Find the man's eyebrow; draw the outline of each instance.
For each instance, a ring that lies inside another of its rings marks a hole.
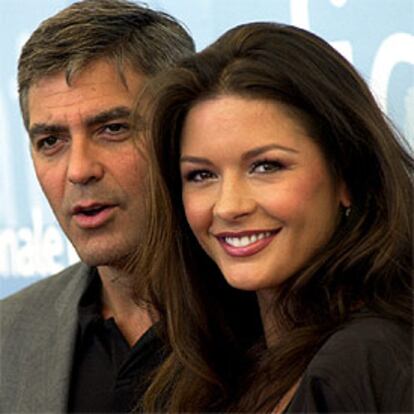
[[[112,120],[120,118],[128,118],[131,113],[131,109],[127,107],[123,106],[119,106],[100,113],[86,119],[86,125],[89,127],[105,123]]]
[[[105,123],[115,119],[122,118],[127,118],[130,116],[131,112],[130,108],[123,106],[118,106],[102,112],[92,116],[86,119],[86,126],[91,127]],[[37,135],[44,135],[64,133],[68,133],[68,127],[63,125],[55,124],[37,123],[30,127],[29,132],[29,136],[32,141]]]
[[[68,131],[67,127],[66,127],[56,124],[37,123],[30,127],[29,132],[29,136],[31,141],[32,139],[32,142],[37,135],[45,135],[58,134],[63,133]]]

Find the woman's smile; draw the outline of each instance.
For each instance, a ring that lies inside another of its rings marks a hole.
[[[292,112],[284,105],[264,100],[247,99],[231,95],[223,95],[197,103],[190,111],[186,118],[182,134],[180,167],[182,180],[182,197],[187,220],[200,245],[217,264],[229,284],[237,288],[254,291],[277,286],[299,270],[332,235],[338,222],[341,204],[346,205],[349,201],[345,187],[332,174],[322,152],[305,127],[299,115]]]
[[[246,257],[254,255],[260,252],[269,245],[280,230],[281,229],[276,230],[248,231],[236,233],[229,232],[225,232],[217,234],[215,236],[225,252],[229,255],[235,257]]]

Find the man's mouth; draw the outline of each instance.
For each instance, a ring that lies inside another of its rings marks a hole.
[[[98,214],[105,209],[109,207],[106,205],[100,205],[98,206],[87,208],[82,208],[75,212],[75,215],[79,215],[94,216]]]
[[[92,203],[86,204],[80,204],[74,207],[72,211],[72,215],[74,220],[80,228],[85,229],[92,229],[100,227],[107,223],[113,216],[115,211],[116,205],[110,204]]]

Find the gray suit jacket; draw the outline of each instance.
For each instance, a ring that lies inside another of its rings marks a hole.
[[[43,280],[1,301],[0,308],[0,413],[61,413],[66,411],[70,382],[70,377],[77,332],[78,312],[78,303],[92,276],[92,269],[82,263],[78,263],[53,276]]]

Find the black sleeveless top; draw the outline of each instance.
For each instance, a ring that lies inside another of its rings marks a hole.
[[[286,413],[335,412],[370,413],[382,412],[387,413],[413,413],[413,332],[411,326],[402,324],[362,311],[356,317],[330,337],[313,358],[306,370],[296,393],[285,411]]]

